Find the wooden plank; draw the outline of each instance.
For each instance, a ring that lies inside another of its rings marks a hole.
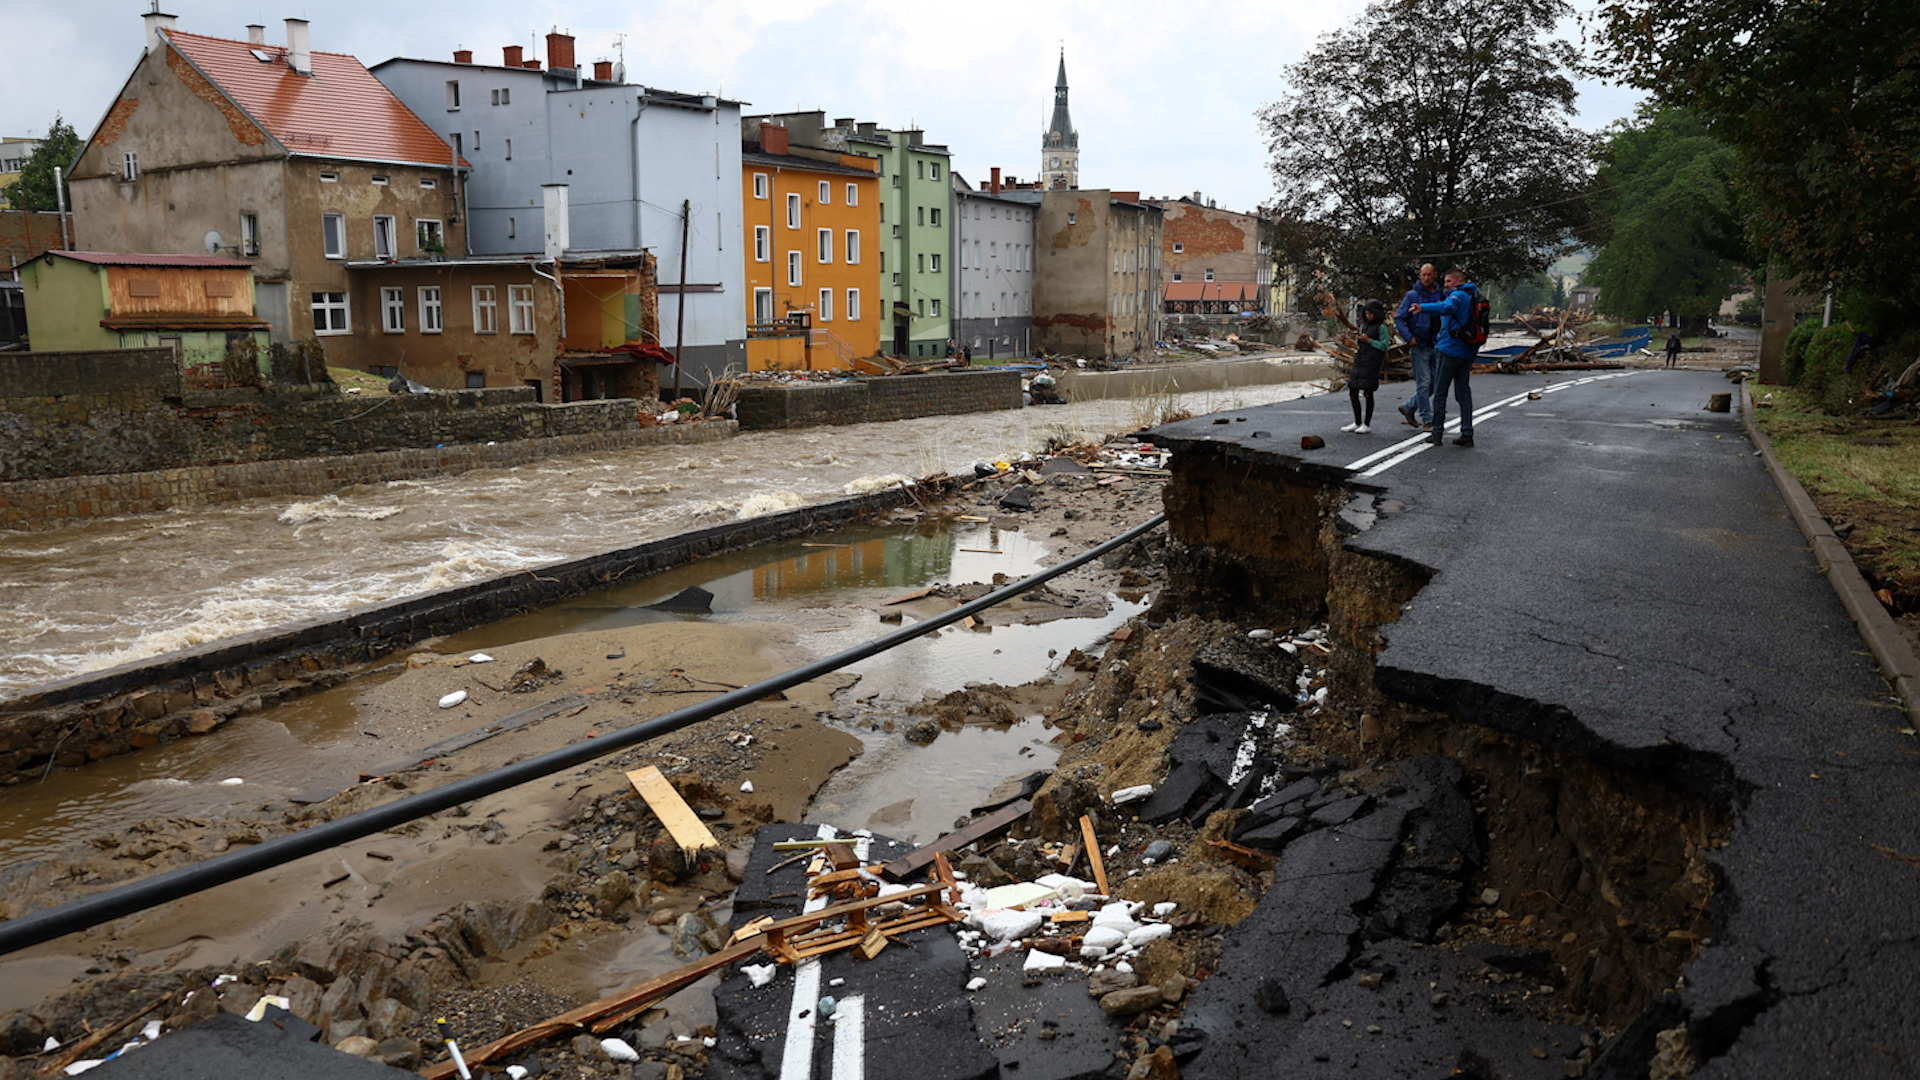
[[[863,960],[872,960],[888,945],[888,939],[878,927],[871,927],[856,947],[856,952]]]
[[[1063,847],[1060,855],[1056,863],[1060,873],[1070,875],[1079,855],[1079,846],[1072,843],[1067,843]]]
[[[683,850],[690,855],[707,848],[719,848],[718,842],[704,824],[654,765],[625,773],[628,779]]]
[[[979,523],[984,523],[990,520],[988,517],[975,515],[959,515],[954,519],[962,522]]]
[[[997,811],[970,824],[964,828],[942,836],[900,858],[887,863],[881,870],[882,875],[895,882],[917,873],[933,862],[936,855],[957,850],[1000,831],[1030,812],[1034,806],[1030,800],[1020,799]]]
[[[1262,853],[1246,847],[1226,841],[1207,839],[1206,843],[1220,851],[1222,857],[1241,866],[1256,870],[1270,869],[1275,863],[1275,859]]]
[[[1102,895],[1111,895],[1098,840],[1089,814],[1083,815],[1080,820],[1083,841],[1085,845],[1091,869]]]
[[[890,606],[925,597],[935,592],[940,586],[928,586],[928,587],[881,601],[879,606]]]
[[[769,935],[777,932],[786,933],[799,929],[811,928],[830,920],[895,901],[905,901],[938,892],[947,887],[941,884],[933,884],[914,887],[886,897],[874,897],[827,907],[818,911],[788,918],[771,924],[766,931]]]
[[[1067,911],[1054,913],[1051,917],[1051,922],[1055,924],[1068,924],[1084,922],[1090,922],[1092,918],[1092,913],[1084,911]]]

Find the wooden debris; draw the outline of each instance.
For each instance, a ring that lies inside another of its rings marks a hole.
[[[94,1031],[71,1044],[43,1067],[43,1075],[55,1076],[63,1074],[66,1067],[80,1059],[127,1027],[171,1000],[177,991],[170,990],[149,1001],[140,1009],[107,1026]],[[213,992],[203,987],[198,992]]]
[[[1226,841],[1207,839],[1205,843],[1219,850],[1223,858],[1238,865],[1255,870],[1263,870],[1270,869],[1276,861],[1271,857],[1249,848]]]
[[[990,520],[988,517],[975,515],[958,515],[955,520],[973,523],[985,523]]]
[[[1067,843],[1063,847],[1056,861],[1060,874],[1071,874],[1073,868],[1077,861],[1080,849],[1078,845],[1071,843]]]
[[[705,825],[654,765],[625,773],[628,780],[684,851],[690,856],[709,848],[717,849],[720,845]]]
[[[888,939],[878,926],[870,927],[866,935],[862,937],[856,947],[856,951],[862,959],[871,960],[881,952],[888,944]]]
[[[1051,917],[1051,922],[1055,924],[1070,924],[1084,922],[1090,922],[1092,918],[1092,913],[1085,911],[1065,911],[1054,913]]]
[[[939,586],[929,586],[918,590],[880,601],[880,607],[890,606],[925,597],[935,592]]]
[[[979,819],[959,830],[942,836],[900,858],[887,863],[881,870],[882,875],[892,881],[897,882],[918,872],[934,862],[936,856],[963,848],[1000,831],[1032,811],[1033,805],[1030,800],[1020,799],[985,817]]]
[[[731,935],[728,944],[731,945],[736,944],[748,938],[756,936],[768,925],[775,921],[771,915],[763,915],[742,926]]]
[[[1083,815],[1080,819],[1083,840],[1085,844],[1091,869],[1102,895],[1111,895],[1099,846],[1090,815]]]

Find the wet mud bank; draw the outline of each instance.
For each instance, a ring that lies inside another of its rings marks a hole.
[[[926,497],[918,489],[897,488],[742,520],[593,556],[545,565],[321,619],[246,635],[44,685],[0,704],[0,785],[12,785],[44,775],[50,767],[71,767],[207,733],[281,703],[337,685],[394,652],[424,639],[450,634],[551,605],[631,577],[637,578],[705,558],[845,525]]]

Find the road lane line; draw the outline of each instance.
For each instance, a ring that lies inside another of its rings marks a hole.
[[[864,996],[852,995],[838,1002],[833,1019],[834,1029],[832,1060],[832,1080],[864,1080]]]
[[[821,979],[820,961],[816,958],[802,960],[795,968],[794,990],[779,1080],[811,1080],[814,1051],[814,1040]]]

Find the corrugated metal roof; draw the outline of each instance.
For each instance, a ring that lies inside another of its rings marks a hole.
[[[1167,284],[1165,297],[1166,301],[1211,301],[1246,302],[1258,299],[1259,287],[1257,283],[1249,282],[1175,282]]]
[[[141,266],[251,269],[252,263],[245,261],[209,255],[179,255],[136,253],[116,253],[55,250],[45,254],[106,266]]]
[[[163,31],[174,46],[289,151],[297,155],[401,163],[451,166],[453,149],[351,55],[312,51],[312,76],[297,75],[287,63],[285,46],[254,46],[244,42],[173,31]],[[255,58],[255,50],[271,58],[267,63]]]

